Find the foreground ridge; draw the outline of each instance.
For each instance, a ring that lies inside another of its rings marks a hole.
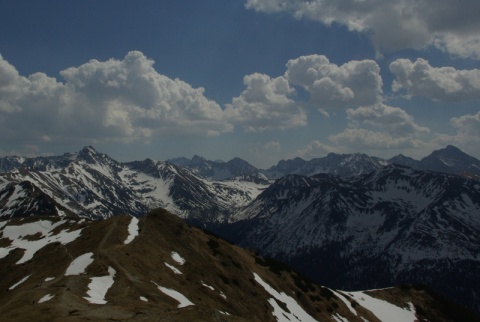
[[[440,300],[426,290],[413,288],[396,288],[364,292],[347,292],[337,291],[316,285],[282,264],[262,258],[199,229],[188,227],[181,219],[159,208],[137,221],[127,216],[119,216],[102,221],[92,221],[75,218],[31,218],[1,223],[0,256],[0,314],[4,320],[68,321],[89,320],[104,321],[114,319],[134,321],[159,320],[182,321],[284,321],[332,321],[404,321],[405,317],[412,321],[422,318],[438,321],[474,321],[474,316]],[[37,245],[43,240],[76,232],[75,238],[66,239],[62,237],[41,247]],[[30,251],[33,255],[25,262],[18,262]]]

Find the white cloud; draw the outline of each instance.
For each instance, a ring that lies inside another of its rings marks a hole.
[[[380,74],[380,69],[376,62],[371,60],[355,61],[351,61],[339,66],[329,62],[328,58],[322,55],[309,55],[290,60],[286,63],[287,69],[285,76],[291,84],[301,86],[310,93],[310,99],[312,104],[321,109],[330,108],[342,108],[363,105],[371,105],[377,103],[381,100],[382,88],[382,80]]]
[[[334,153],[339,153],[343,152],[339,147],[326,144],[318,140],[313,141],[305,147],[295,151],[294,153],[290,154],[290,158],[300,157],[306,160],[311,160],[311,159],[325,156],[329,153],[333,152]]]
[[[390,106],[383,104],[377,104],[373,106],[360,107],[356,109],[347,109],[347,118],[350,122],[350,127],[358,127],[362,125],[371,126],[385,131],[394,136],[409,136],[428,133],[430,129],[419,125],[414,121],[413,117],[400,108]]]
[[[269,141],[263,145],[263,148],[268,151],[272,151],[279,152],[281,151],[281,143],[277,141]]]
[[[334,1],[322,0],[246,0],[246,7],[258,11],[271,13],[280,12],[287,12],[299,19],[304,18],[321,22],[327,26],[335,23],[346,26],[350,30],[364,33],[370,36],[378,51],[393,51],[406,48],[423,49],[429,46],[434,46],[455,56],[480,59],[480,36],[478,32],[480,28],[480,21],[478,17],[480,10],[480,2],[476,0],[453,1],[449,0],[403,0],[393,1],[365,0],[361,1],[355,0]]]
[[[388,150],[412,150],[425,147],[426,143],[425,140],[430,131],[428,128],[417,124],[412,116],[402,109],[380,103],[375,105],[360,107],[356,109],[347,109],[348,128],[339,133],[327,136],[331,146],[335,146],[338,150],[360,152],[373,153],[373,155],[383,154]]]
[[[434,100],[443,101],[461,101],[480,100],[480,70],[476,69],[470,70],[458,70],[452,67],[432,67],[427,60],[418,58],[415,62],[405,59],[398,59],[390,64],[390,70],[396,77],[391,88],[395,91],[399,91],[405,89],[409,95],[425,96]]]
[[[171,79],[156,72],[153,66],[153,60],[146,58],[141,52],[135,51],[127,54],[123,60],[110,59],[104,62],[93,60],[78,67],[68,68],[60,73],[65,80],[64,84],[42,73],[37,73],[27,77],[20,76],[15,68],[0,56],[0,135],[11,143],[15,141],[25,144],[41,141],[57,142],[64,140],[74,140],[78,143],[108,141],[130,142],[134,141],[147,142],[164,137],[179,135],[191,135],[210,136],[232,131],[234,126],[225,120],[223,111],[219,105],[205,97],[203,88],[192,88],[189,84],[177,79]]]
[[[417,148],[424,145],[422,141],[413,137],[406,136],[402,137],[395,137],[385,132],[380,132],[372,131],[362,128],[348,128],[342,132],[328,137],[329,141],[337,145],[343,146],[346,149],[352,151],[376,150],[393,149],[398,149]]]
[[[67,80],[67,86],[72,87],[77,95],[77,102],[89,106],[91,114],[100,115],[99,125],[114,132],[121,131],[128,138],[139,138],[152,136],[156,138],[174,135],[215,135],[233,130],[233,126],[224,120],[222,110],[218,104],[204,97],[204,88],[193,88],[188,84],[178,79],[173,80],[156,72],[153,67],[153,60],[147,58],[140,52],[129,52],[122,62],[112,59],[106,62],[100,62],[93,60],[77,68],[70,68],[60,73]],[[75,117],[79,116],[74,109],[71,115]],[[82,114],[86,112],[82,107]]]
[[[234,123],[242,124],[246,132],[262,132],[266,130],[283,129],[307,125],[307,116],[303,108],[289,97],[295,93],[294,89],[290,87],[288,81],[283,77],[272,78],[264,74],[255,73],[244,77],[244,82],[246,89],[237,97],[233,98],[232,104],[227,104],[225,112],[229,120]]]
[[[476,113],[478,114],[472,115],[464,115],[459,117],[455,117],[450,120],[451,124],[458,130],[458,132],[466,136],[470,136],[475,137],[480,141],[480,112]]]

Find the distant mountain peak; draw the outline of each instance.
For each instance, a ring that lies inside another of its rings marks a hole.
[[[423,158],[420,162],[423,169],[427,169],[433,171],[456,174],[469,173],[476,175],[480,175],[480,160],[477,159],[469,155],[452,145],[449,145],[445,148],[433,151],[429,156]]]
[[[97,152],[94,148],[94,147],[90,145],[88,146],[84,146],[81,151],[85,153],[97,153]]]

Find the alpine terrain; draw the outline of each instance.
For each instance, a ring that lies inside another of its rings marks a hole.
[[[127,214],[138,216],[153,208],[164,207],[180,216],[209,221],[222,220],[239,207],[246,205],[271,183],[264,178],[241,175],[225,178],[221,181],[211,181],[186,168],[179,167],[170,162],[154,161],[149,159],[127,163],[120,163],[90,147],[86,147],[77,153],[68,153],[62,156],[25,159],[15,158],[6,158],[0,159],[5,172],[0,174],[0,216],[6,218],[39,214],[38,211],[54,214],[75,214],[89,218],[108,218],[114,215]]]
[[[198,156],[161,161],[150,160],[119,162],[91,147],[59,156],[29,158],[15,157],[0,158],[0,222],[5,228],[26,217],[54,217],[60,221],[69,218],[82,218],[93,225],[89,220],[104,220],[114,223],[122,214],[140,218],[152,209],[163,208],[194,225],[211,231],[235,243],[252,249],[260,254],[286,263],[320,285],[351,291],[411,284],[424,285],[461,305],[480,313],[480,183],[480,161],[449,145],[418,161],[401,155],[388,160],[361,154],[332,154],[308,161],[299,158],[283,161],[266,170],[258,169],[238,157],[228,161],[210,161]],[[32,237],[12,235],[29,241],[56,236],[65,229],[52,227],[53,232],[34,232]],[[9,258],[22,250],[9,248],[13,240],[3,233],[4,258]],[[107,275],[109,266],[105,266],[100,276]]]
[[[390,165],[367,174],[346,178],[328,174],[320,174],[309,177],[297,175],[288,175],[278,180],[232,218],[232,223],[216,229],[220,233],[241,245],[258,250],[261,254],[288,263],[317,282],[333,287],[345,289],[361,289],[367,287],[383,287],[405,283],[416,283],[426,285],[480,312],[480,241],[480,181],[459,176],[416,170],[401,166]]]
[[[265,259],[196,228],[189,227],[178,217],[159,209],[141,217],[117,216],[101,221],[94,221],[72,217],[32,217],[2,222],[0,244],[0,315],[4,321],[113,321],[305,321],[475,321],[475,316],[426,290],[414,287],[390,288],[381,290],[348,292],[331,289],[317,285],[279,263]]]

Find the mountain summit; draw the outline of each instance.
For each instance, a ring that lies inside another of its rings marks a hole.
[[[457,174],[459,173],[474,174],[480,176],[480,160],[470,156],[459,149],[449,144],[446,148],[434,151],[428,156],[424,158],[420,161],[422,168],[434,171]]]

